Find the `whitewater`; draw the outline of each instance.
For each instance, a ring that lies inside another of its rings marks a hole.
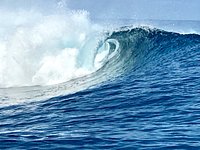
[[[83,10],[70,10],[64,0],[59,2],[50,10],[46,11],[34,8],[28,9],[0,9],[0,129],[0,149],[155,149],[200,149],[199,121],[200,113],[199,109],[200,99],[200,34],[199,21],[135,20],[130,19],[102,20],[92,20],[89,11]]]
[[[1,78],[0,83],[1,87],[25,86],[38,85],[47,85],[59,83],[84,75],[95,70],[92,63],[94,55],[98,40],[98,28],[94,30],[87,17],[87,12],[70,12],[66,14],[53,14],[49,16],[42,16],[42,14],[35,14],[37,19],[35,21],[34,16],[28,19],[23,19],[24,15],[27,17],[31,16],[33,12],[23,12],[22,15],[20,11],[16,19],[10,23],[6,24],[4,31],[1,35],[6,35],[1,38]],[[12,16],[12,14],[4,14],[8,16]],[[14,29],[10,31],[10,25]],[[87,56],[77,56],[82,54],[81,53]],[[87,44],[91,46],[88,49]]]

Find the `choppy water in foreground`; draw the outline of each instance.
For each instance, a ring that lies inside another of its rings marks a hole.
[[[0,149],[155,149],[199,149],[200,147],[200,78],[200,36],[198,33],[194,34],[181,34],[148,27],[133,27],[129,26],[120,28],[108,34],[105,40],[109,46],[109,58],[101,69],[97,71],[90,76],[84,77],[73,82],[68,82],[66,87],[62,88],[62,96],[56,96],[34,102],[34,97],[30,103],[21,103],[13,105],[2,105],[0,108]],[[10,101],[9,93],[9,89],[1,89],[1,98],[0,103],[5,103],[5,101]],[[85,90],[76,91],[70,94],[63,94],[64,89],[70,87],[83,86]],[[41,91],[33,89],[36,93]],[[195,27],[200,24],[196,22]],[[89,86],[90,81],[94,83]],[[47,90],[50,94],[52,92]],[[112,41],[107,40],[112,39]]]

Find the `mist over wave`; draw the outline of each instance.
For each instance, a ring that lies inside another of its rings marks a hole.
[[[8,10],[3,10],[0,14],[1,27],[0,34],[0,58],[1,63],[0,70],[0,87],[26,86],[37,85],[47,85],[59,83],[91,73],[98,69],[101,65],[100,63],[97,68],[94,65],[94,58],[96,53],[96,49],[101,38],[101,27],[93,24],[90,21],[88,12],[84,11],[77,11],[69,10],[61,11],[64,8],[60,8],[61,10],[53,13],[46,14],[34,9],[28,10],[16,10],[12,11]]]

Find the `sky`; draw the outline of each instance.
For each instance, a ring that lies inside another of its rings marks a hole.
[[[150,19],[171,20],[200,20],[200,0],[67,0],[69,1],[68,5],[70,8],[77,9],[83,9],[88,10],[93,18],[111,18],[144,19]]]
[[[32,7],[36,7],[41,9],[39,10],[47,11],[49,10],[54,11],[54,8],[57,3],[66,1],[68,8],[73,9],[78,9],[87,10],[90,14],[91,18],[98,19],[121,19],[119,18],[128,19],[147,19],[170,20],[200,20],[200,0],[0,0],[0,10],[9,8],[10,9],[14,9],[18,8],[25,9],[29,9]]]

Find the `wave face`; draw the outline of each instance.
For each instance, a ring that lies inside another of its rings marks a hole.
[[[177,57],[186,57],[192,52],[199,48],[200,38],[199,34],[182,34],[160,30],[155,28],[143,27],[123,27],[118,31],[114,31],[109,38],[115,39],[118,41],[119,45],[119,53],[120,57],[118,61],[118,62],[123,63],[119,65],[126,70],[134,70],[136,71],[140,69],[144,69],[145,66],[151,66],[152,64],[150,63],[157,63],[154,65],[158,65],[164,61],[163,58],[167,59],[168,60],[170,59],[170,55],[180,55]],[[175,57],[172,58],[175,59]]]

